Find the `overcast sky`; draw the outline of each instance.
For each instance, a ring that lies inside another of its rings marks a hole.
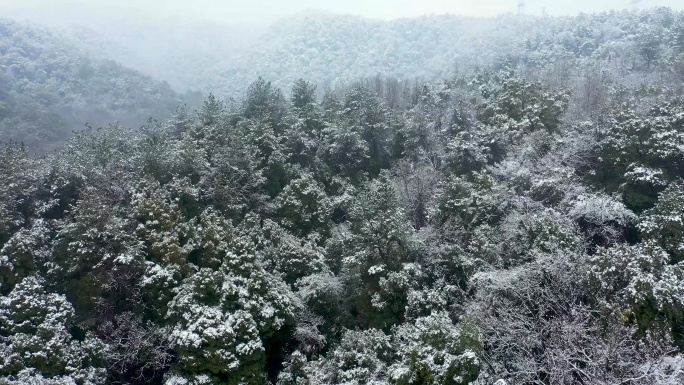
[[[490,16],[502,13],[517,11],[519,0],[63,0],[0,0],[0,11],[8,14],[14,11],[21,14],[32,13],[46,14],[68,12],[85,7],[101,11],[123,13],[137,10],[162,16],[183,17],[190,15],[195,17],[239,24],[250,23],[265,23],[309,9],[314,9],[386,19],[432,14],[450,13],[474,16]],[[544,9],[549,15],[561,15],[617,9],[664,5],[680,10],[684,9],[684,0],[524,0],[526,14],[541,14]]]

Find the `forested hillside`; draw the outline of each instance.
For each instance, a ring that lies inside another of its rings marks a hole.
[[[394,75],[427,67],[401,67],[384,44],[356,50],[370,21],[305,22],[323,40],[330,36],[319,29],[329,26],[341,35],[339,53],[351,62],[299,62],[286,59],[298,51],[283,51],[276,59],[264,51],[262,65],[234,77],[256,77],[235,102],[210,95],[199,109],[179,108],[172,118],[152,121],[140,128],[114,125],[75,132],[61,151],[39,159],[14,141],[0,149],[0,384],[254,384],[305,385],[326,384],[577,385],[675,385],[684,383],[684,66],[684,14],[665,9],[645,11],[544,19],[506,17],[482,23],[499,27],[463,40],[474,48],[466,69],[439,81],[364,76],[363,69],[387,65]],[[397,40],[396,52],[425,52],[442,41],[425,37],[456,19],[446,17],[402,21],[431,48],[405,48],[414,37]],[[294,85],[284,90],[256,75],[260,74]],[[316,87],[326,77],[339,83],[334,88]],[[355,61],[361,56],[378,60],[369,67]],[[445,49],[442,59],[466,52]],[[312,79],[292,81],[294,70]],[[279,60],[281,72],[267,72]],[[143,82],[134,91],[148,95]],[[435,58],[434,69],[447,67]],[[402,62],[427,63],[416,57]]]
[[[377,21],[357,17],[320,14],[306,14],[277,24],[255,44],[250,54],[235,63],[227,63],[221,78],[234,88],[235,78],[262,76],[288,89],[303,73],[321,87],[341,85],[354,81],[361,77],[388,76],[411,80],[417,77],[426,81],[443,80],[457,73],[470,75],[482,69],[524,66],[530,70],[552,71],[562,82],[584,66],[604,65],[605,69],[619,69],[620,73],[653,71],[657,65],[667,66],[668,70],[683,74],[681,50],[673,50],[678,43],[681,48],[681,32],[677,31],[677,15],[666,9],[645,12],[614,12],[574,17],[541,17],[506,15],[491,19],[480,19],[447,15],[385,21]]]
[[[98,31],[95,21],[74,31],[82,47],[168,81],[179,91],[194,90],[213,93],[222,98],[241,99],[251,82],[260,76],[288,92],[298,78],[305,77],[323,90],[340,87],[364,78],[382,76],[408,81],[439,82],[456,74],[474,76],[478,71],[489,68],[523,67],[532,74],[545,73],[558,85],[569,87],[578,72],[588,68],[605,70],[617,76],[617,81],[629,83],[660,70],[665,73],[684,76],[678,15],[664,8],[645,12],[612,12],[571,17],[543,17],[508,15],[487,19],[447,15],[385,21],[317,12],[307,12],[280,21],[264,31],[212,24],[200,25],[173,20],[131,21],[127,23],[103,23]]]
[[[150,77],[126,68],[114,62],[89,56],[87,51],[80,50],[64,36],[33,25],[0,18],[0,134],[4,139],[23,142],[34,151],[42,152],[59,148],[73,131],[83,129],[85,122],[95,126],[119,122],[123,124],[136,126],[144,123],[152,116],[163,118],[169,117],[182,102],[181,97],[174,92],[168,84],[153,81]]]

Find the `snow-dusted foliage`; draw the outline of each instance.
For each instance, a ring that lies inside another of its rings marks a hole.
[[[2,279],[0,282],[0,293],[7,294],[18,283],[24,278],[33,274],[39,270],[44,270],[49,267],[51,252],[49,244],[51,228],[46,220],[38,219],[29,227],[23,228],[14,233],[10,239],[6,242],[0,251],[0,270]]]
[[[485,378],[504,378],[514,383],[538,383],[569,384],[580,382],[607,384],[628,383],[635,381],[646,384],[672,383],[683,379],[684,374],[678,366],[682,356],[672,356],[671,340],[656,331],[640,338],[620,310],[611,307],[605,308],[606,302],[584,303],[587,288],[583,283],[582,263],[559,255],[547,257],[528,266],[505,271],[478,274],[473,280],[478,293],[470,311],[481,328],[482,340],[485,350],[483,360],[488,363]]]
[[[303,278],[328,270],[324,258],[324,252],[322,248],[316,245],[317,236],[302,238],[293,235],[273,221],[265,220],[260,228],[256,227],[256,241],[258,245],[259,253],[267,269],[278,272],[287,283],[292,284]]]
[[[30,158],[27,150],[24,146],[17,143],[9,143],[4,145],[0,151],[0,198],[0,236],[3,242],[18,228],[22,225],[25,219],[21,213],[32,206],[32,202],[30,198],[35,195],[37,186],[32,182],[36,176],[34,174],[37,170],[38,163]]]
[[[643,239],[652,241],[669,253],[673,263],[684,262],[684,191],[681,184],[671,185],[661,193],[654,207],[644,212],[637,226]]]
[[[237,255],[229,250],[223,257],[223,264],[216,270],[202,268],[177,289],[175,298],[170,303],[167,317],[173,326],[169,337],[172,348],[176,351],[178,362],[172,375],[167,378],[166,383],[173,383],[181,376],[196,384],[204,375],[209,383],[261,383],[264,379],[263,368],[265,364],[265,340],[272,337],[292,322],[294,308],[286,285],[276,277],[266,272],[252,254]]]
[[[392,355],[393,348],[390,336],[377,329],[370,329],[365,331],[347,331],[343,336],[337,347],[324,358],[311,362],[305,370],[306,374],[312,383],[331,384],[386,384],[388,377],[388,362]]]
[[[436,312],[429,316],[418,318],[414,322],[394,328],[389,335],[374,329],[366,331],[347,331],[338,345],[324,357],[305,363],[300,356],[293,356],[293,360],[281,377],[279,383],[286,384],[297,383],[324,384],[411,384],[428,383],[461,385],[470,383],[477,378],[481,364],[475,352],[479,347],[479,342],[474,328],[469,322],[457,327],[446,313]]]
[[[324,233],[328,231],[328,219],[332,212],[332,203],[330,199],[326,194],[323,188],[314,178],[311,174],[305,173],[300,176],[289,183],[278,196],[274,202],[281,217],[283,225],[290,230],[298,234],[305,236],[314,231]]]
[[[43,280],[35,276],[29,276],[22,279],[7,296],[0,297],[0,382],[5,381],[12,383],[59,383],[104,384],[106,380],[106,369],[101,366],[105,345],[90,333],[79,339],[72,336],[72,328],[76,326],[74,308],[63,295],[47,292]]]
[[[595,287],[596,294],[607,299],[610,306],[625,312],[623,316],[632,318],[644,330],[673,328],[673,338],[681,339],[677,331],[682,327],[679,320],[684,311],[684,267],[683,263],[673,264],[667,252],[652,242],[645,242],[634,246],[619,246],[601,251],[590,258],[589,278]]]
[[[472,323],[464,320],[460,325],[456,326],[446,313],[434,312],[431,315],[419,318],[413,322],[402,325],[393,330],[392,345],[396,350],[397,360],[388,369],[390,381],[397,384],[435,383],[444,384],[464,385],[472,382],[477,379],[481,363],[476,353],[480,346],[477,331]]]
[[[270,38],[302,49],[297,54],[269,45],[252,69],[230,74],[231,82],[278,62],[278,79],[257,78],[237,100],[224,101],[212,94],[196,111],[182,106],[171,119],[151,120],[138,130],[117,125],[75,132],[63,150],[40,159],[15,141],[0,148],[0,384],[322,385],[326,384],[465,385],[678,385],[684,383],[684,148],[682,91],[684,43],[684,15],[665,9],[560,18],[512,16],[484,21],[473,42],[456,33],[476,26],[446,16],[383,23],[331,16],[306,18],[307,26],[289,26]],[[3,33],[18,29],[0,22],[0,130],[27,117],[16,117],[19,91],[50,101],[49,94],[30,88],[53,75],[29,64],[45,56],[7,43]],[[342,85],[369,67],[386,74],[445,71],[445,62],[459,63],[459,72],[438,83],[388,77],[364,78]],[[84,63],[73,88],[64,88],[59,100],[82,100],[68,93],[99,77]],[[131,92],[155,92],[131,83],[131,79],[111,79]],[[310,81],[292,79],[291,65],[311,77]],[[295,83],[289,95],[275,85]],[[333,81],[323,72],[343,68]],[[396,62],[411,62],[403,69],[392,70]],[[462,51],[436,52],[457,45]],[[287,31],[299,31],[295,43]]]
[[[607,186],[612,189],[618,187],[629,207],[640,210],[652,207],[659,193],[671,182],[683,177],[684,161],[684,133],[681,128],[684,117],[684,111],[681,102],[676,101],[669,103],[664,103],[654,107],[647,114],[640,114],[630,107],[622,111],[618,111],[608,130],[607,137],[603,140],[600,161],[599,175],[608,181]]]

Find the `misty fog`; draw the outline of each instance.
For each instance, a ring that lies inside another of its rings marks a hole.
[[[306,15],[347,15],[367,18],[381,29],[391,29],[398,19],[442,15],[451,15],[464,18],[466,25],[461,33],[476,35],[493,26],[488,20],[479,18],[508,14],[562,16],[613,10],[636,10],[659,6],[669,6],[676,10],[684,7],[678,0],[566,0],[558,1],[536,0],[492,0],[480,1],[408,0],[346,1],[328,0],[322,1],[306,0],[284,1],[275,0],[221,1],[200,0],[192,2],[177,0],[132,1],[84,0],[59,1],[45,0],[3,0],[0,4],[0,15],[59,28],[62,32],[73,36],[80,48],[102,58],[111,59],[170,84],[178,92],[192,91],[213,92],[223,96],[236,97],[246,86],[246,81],[237,89],[223,78],[236,71],[251,70],[254,64],[243,59],[272,41],[272,34],[278,39],[287,38],[275,30],[293,20],[306,19]],[[264,76],[274,69],[268,68],[255,71],[250,76]],[[351,77],[376,75],[377,70],[356,73]],[[405,75],[386,67],[381,72],[390,75]],[[194,67],[203,67],[201,78],[196,77]],[[329,81],[329,79],[317,79],[318,83]],[[382,39],[374,34],[369,38]]]
[[[49,19],[90,15],[110,16],[114,15],[128,17],[138,14],[148,17],[155,17],[209,20],[230,24],[254,24],[261,25],[271,23],[280,18],[288,17],[307,10],[315,10],[362,16],[371,18],[390,19],[443,13],[480,17],[489,17],[508,12],[518,12],[519,1],[515,0],[370,0],[291,0],[287,1],[269,0],[234,0],[222,1],[200,0],[195,1],[177,0],[152,0],[146,1],[124,0],[77,0],[63,1],[41,0],[4,0],[0,6],[4,12],[29,18],[38,17]],[[525,0],[525,12],[534,15],[540,15],[545,11],[548,15],[558,16],[626,9],[641,9],[651,7],[665,6],[680,10],[683,6],[678,0],[603,0],[599,1],[583,0]]]

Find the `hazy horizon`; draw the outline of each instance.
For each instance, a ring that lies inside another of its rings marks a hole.
[[[197,0],[191,3],[179,0],[154,0],[142,2],[134,0],[120,0],[116,2],[109,0],[78,0],[62,1],[40,0],[1,0],[0,5],[0,12],[6,16],[31,19],[76,18],[89,14],[117,15],[126,17],[137,16],[202,20],[232,24],[268,24],[280,19],[311,10],[354,15],[386,20],[435,14],[452,14],[479,17],[488,17],[518,11],[519,0],[464,0],[460,1],[438,0],[377,0],[373,1],[351,0],[342,3],[332,0],[294,0],[290,1],[264,0],[232,0],[221,2],[206,0]],[[544,13],[554,16],[569,15],[615,10],[667,6],[677,10],[684,10],[684,3],[679,0],[606,0],[602,1],[580,0],[524,0],[524,13],[532,15],[540,15]]]

